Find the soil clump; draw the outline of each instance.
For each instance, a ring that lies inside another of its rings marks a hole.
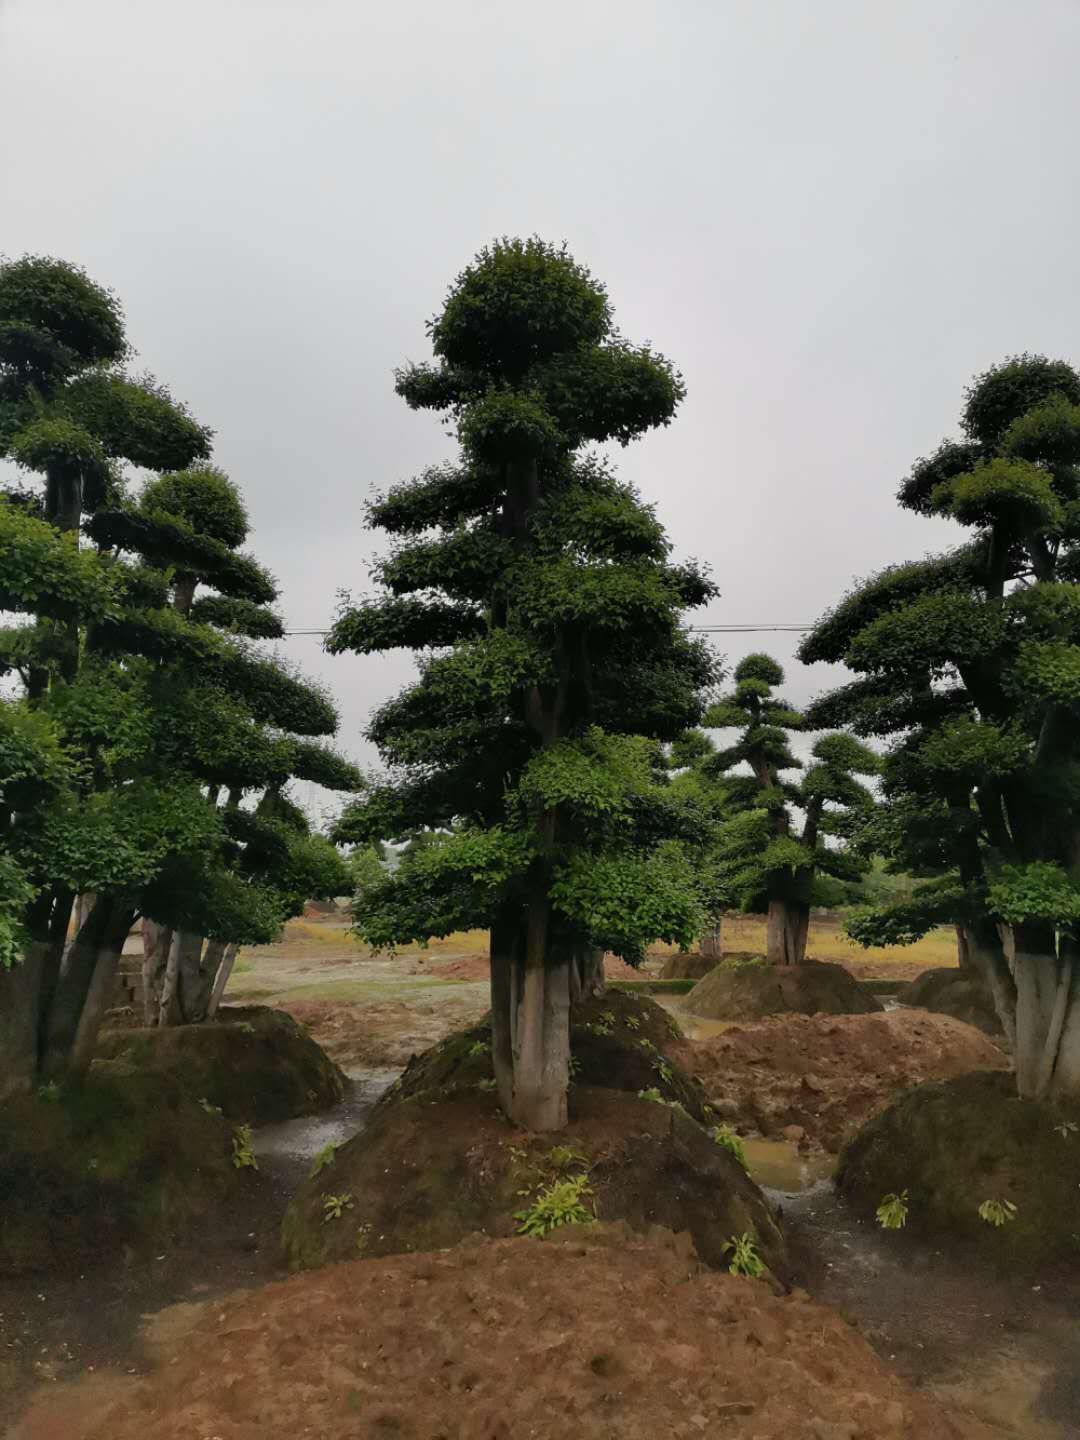
[[[728,952],[720,959],[705,956],[697,952],[676,952],[666,958],[659,979],[690,979],[699,980],[710,974],[719,964],[741,964],[763,961],[764,957],[754,952]]]
[[[43,1091],[7,1102],[0,1132],[0,1275],[81,1268],[107,1254],[144,1253],[161,1247],[202,1220],[212,1222],[222,1206],[241,1204],[252,1179],[251,1167],[234,1165],[234,1129],[222,1116],[207,1112],[172,1076],[141,1074],[118,1062],[95,1062],[85,1086],[73,1091]]]
[[[347,1258],[446,1248],[474,1234],[508,1238],[518,1232],[520,1215],[554,1186],[575,1185],[584,1217],[626,1221],[637,1231],[655,1224],[690,1233],[704,1262],[717,1267],[731,1263],[725,1247],[743,1233],[753,1236],[758,1254],[779,1280],[787,1277],[784,1241],[767,1201],[738,1161],[681,1109],[618,1091],[573,1087],[570,1125],[556,1136],[537,1136],[508,1127],[490,1092],[472,1089],[435,1102],[422,1095],[378,1106],[369,1126],[316,1167],[290,1206],[283,1223],[283,1239],[291,1266],[309,1268]]]
[[[723,961],[690,991],[686,1001],[687,1010],[701,1017],[732,1021],[755,1020],[771,1014],[863,1014],[881,1011],[883,1007],[876,997],[866,991],[842,965],[810,960],[794,966],[770,965],[753,956],[749,961],[732,955]]]
[[[899,990],[897,998],[901,1004],[951,1016],[973,1026],[996,1038],[1003,1036],[1003,1029],[988,988],[977,976],[953,967],[927,970]]]
[[[805,1146],[816,1145],[834,1153],[899,1093],[928,1080],[944,1079],[977,1069],[1007,1071],[1010,1060],[984,1034],[952,1018],[913,1010],[895,1010],[879,1014],[850,1016],[778,1016],[731,1028],[720,1036],[675,1047],[673,1057],[701,1081],[713,1111],[740,1132],[780,1138],[793,1126],[803,1131],[796,1139]]]
[[[918,1087],[901,1096],[860,1130],[843,1152],[837,1174],[838,1191],[861,1213],[872,1212],[886,1194],[907,1192],[907,1228],[915,1234],[954,1237],[973,1244],[1003,1267],[1027,1268],[1046,1261],[1080,1261],[1080,1211],[1075,1198],[1080,1191],[1080,1105],[1068,1109],[1017,1098],[1011,1074],[978,1072]]]
[[[140,1075],[171,1080],[193,1097],[220,1108],[227,1118],[258,1126],[317,1112],[337,1104],[344,1095],[347,1078],[290,1014],[265,1006],[223,1007],[214,1021],[205,1024],[105,1031],[99,1044],[99,1055]]]
[[[994,1433],[977,1422],[947,1412],[897,1379],[842,1319],[799,1294],[778,1299],[763,1284],[699,1270],[685,1237],[599,1228],[564,1241],[487,1240],[439,1253],[356,1261],[288,1280],[214,1306],[163,1351],[161,1368],[147,1380],[120,1382],[116,1404],[70,1432],[70,1440],[182,1440],[203,1436],[319,1435],[320,1439],[506,1440],[511,1437],[643,1440],[716,1434],[747,1440],[985,1440]]]

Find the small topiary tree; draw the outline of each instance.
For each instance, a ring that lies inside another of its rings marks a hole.
[[[922,878],[911,899],[860,918],[853,932],[866,943],[915,938],[942,920],[962,925],[970,958],[988,978],[1006,1034],[1014,1037],[1020,1095],[1080,1097],[1080,868],[1080,727],[1080,373],[1063,362],[1021,354],[986,372],[969,389],[962,418],[964,440],[944,442],[931,458],[918,460],[899,490],[900,504],[919,513],[950,516],[972,532],[968,543],[940,557],[892,568],[856,587],[809,635],[800,650],[803,660],[845,661],[860,677],[814,705],[815,717],[893,740],[884,775],[886,808],[867,841]]]
[[[715,673],[709,652],[679,627],[684,608],[704,601],[713,590],[696,568],[670,564],[667,543],[653,512],[582,447],[591,441],[628,440],[671,420],[684,388],[664,357],[630,346],[614,330],[606,291],[564,251],[535,240],[506,240],[484,251],[457,279],[430,330],[436,362],[399,373],[396,389],[410,405],[447,414],[461,443],[460,463],[432,470],[375,501],[370,520],[399,540],[377,571],[383,597],[343,609],[328,641],[331,651],[371,652],[409,645],[422,651],[419,679],[375,715],[369,733],[393,771],[343,816],[336,837],[350,844],[432,828],[439,836],[356,902],[360,931],[375,945],[424,939],[460,928],[490,927],[494,1066],[501,1104],[516,1121],[540,1131],[565,1125],[571,995],[589,987],[604,948],[637,960],[652,937],[689,938],[697,929],[697,907],[686,857],[669,840],[662,757],[653,742],[673,739],[703,713],[700,692]]]
[[[855,777],[878,774],[880,763],[874,752],[850,735],[837,733],[822,735],[812,746],[812,760],[799,783],[784,778],[787,772],[805,768],[791,752],[787,731],[803,729],[803,716],[772,690],[783,682],[783,668],[768,654],[751,654],[735,667],[735,687],[707,712],[706,726],[740,729],[736,743],[702,762],[704,772],[724,782],[726,816],[711,847],[711,870],[718,895],[728,904],[746,905],[762,895],[767,905],[767,960],[773,964],[792,965],[804,961],[815,880],[822,874],[846,881],[856,880],[867,862],[843,844],[873,807],[872,793]],[[803,824],[797,832],[792,808],[802,811]]]

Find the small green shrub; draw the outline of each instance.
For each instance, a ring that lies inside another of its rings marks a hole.
[[[477,1040],[471,1044],[466,1053],[469,1058],[479,1058],[489,1053],[491,1048],[489,1043],[481,1040]]]
[[[1060,1134],[1063,1139],[1068,1139],[1070,1135],[1076,1133],[1080,1127],[1074,1122],[1070,1121],[1064,1121],[1054,1127],[1056,1133]]]
[[[46,1103],[58,1103],[61,1097],[61,1088],[56,1082],[51,1081],[39,1086],[37,1092],[39,1099]]]
[[[898,1193],[890,1193],[885,1195],[876,1210],[876,1218],[881,1227],[887,1229],[899,1229],[905,1227],[909,1212],[908,1201],[908,1191],[906,1189]]]
[[[223,1111],[221,1107],[213,1104],[205,1097],[201,1097],[198,1102],[200,1106],[207,1114],[219,1117],[223,1115]]]
[[[624,1022],[628,1029],[635,1032],[640,1029],[640,1019],[635,1016],[626,1016]]]
[[[552,1168],[558,1171],[563,1171],[578,1165],[587,1166],[588,1158],[571,1146],[554,1146],[549,1153],[549,1158]]]
[[[643,1089],[638,1092],[638,1098],[656,1103],[664,1104],[667,1103],[659,1088],[651,1087],[647,1089]]]
[[[353,1197],[348,1192],[340,1194],[328,1194],[322,1198],[324,1224],[341,1219],[345,1211],[351,1209],[354,1204]]]
[[[584,1197],[592,1193],[586,1174],[542,1188],[531,1206],[515,1213],[514,1218],[519,1221],[518,1230],[519,1235],[541,1237],[564,1225],[591,1223],[594,1218],[584,1203]]]
[[[724,1123],[714,1127],[711,1132],[714,1142],[719,1146],[729,1151],[744,1169],[748,1169],[745,1149],[742,1140],[732,1128]]]
[[[738,1236],[734,1236],[723,1246],[724,1254],[730,1254],[729,1274],[755,1279],[763,1275],[766,1267],[756,1248],[755,1238],[751,1233],[745,1232]]]
[[[315,1154],[307,1178],[314,1178],[335,1161],[336,1157],[336,1151],[342,1142],[331,1142]]]
[[[251,1168],[258,1171],[259,1166],[253,1150],[252,1133],[250,1124],[241,1124],[234,1129],[232,1143],[232,1163],[236,1169]]]
[[[978,1214],[982,1220],[996,1228],[1000,1228],[1016,1218],[1017,1208],[1011,1201],[992,1198],[981,1203],[978,1208]]]

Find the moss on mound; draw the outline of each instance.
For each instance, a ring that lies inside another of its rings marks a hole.
[[[977,1243],[1004,1265],[1028,1266],[1048,1259],[1080,1259],[1080,1105],[1069,1112],[1016,1097],[1013,1077],[1008,1073],[978,1072],[912,1089],[867,1124],[844,1150],[837,1174],[838,1189],[866,1214],[872,1214],[885,1194],[908,1191],[908,1229],[929,1235],[962,1237]],[[1015,1207],[1014,1217],[997,1227],[979,1216],[979,1207],[986,1201],[1006,1202]]]
[[[690,1233],[701,1259],[718,1268],[730,1263],[723,1247],[735,1236],[752,1233],[763,1260],[781,1278],[786,1272],[784,1240],[763,1194],[732,1155],[681,1110],[617,1091],[575,1088],[569,1126],[557,1136],[536,1136],[510,1128],[490,1095],[476,1090],[433,1102],[420,1093],[405,1101],[379,1107],[368,1127],[336,1151],[309,1177],[286,1212],[282,1237],[291,1266],[305,1268],[368,1255],[444,1249],[471,1235],[512,1236],[518,1228],[517,1212],[527,1209],[547,1186],[585,1176],[581,1202],[601,1220],[625,1220],[637,1231],[656,1225]]]
[[[704,1091],[674,1057],[673,1048],[680,1035],[674,1018],[654,1001],[645,996],[608,990],[573,1009],[571,1035],[573,1085],[628,1091],[658,1090],[663,1099],[681,1104],[694,1119],[704,1122],[709,1118]],[[410,1061],[402,1075],[379,1103],[386,1104],[419,1097],[435,1101],[472,1088],[489,1089],[494,1085],[489,1018],[471,1028],[455,1034]]]
[[[947,1015],[974,1026],[995,1039],[1004,1033],[988,987],[972,974],[953,967],[926,970],[901,989],[897,998],[904,1005]]]
[[[795,966],[774,966],[757,959],[731,956],[723,961],[692,989],[685,1002],[687,1010],[700,1017],[727,1020],[757,1020],[769,1015],[786,1013],[811,1014],[860,1014],[878,1012],[883,1009],[879,1000],[864,990],[850,973],[840,965],[810,960]]]
[[[288,1013],[266,1007],[224,1007],[214,1022],[200,1025],[106,1031],[98,1047],[101,1058],[117,1061],[139,1075],[173,1078],[194,1100],[204,1099],[235,1121],[261,1125],[318,1112],[335,1104],[343,1098],[346,1080],[342,1072]]]
[[[222,1204],[240,1203],[253,1173],[233,1165],[233,1126],[224,1118],[208,1113],[175,1081],[160,1075],[138,1075],[116,1062],[97,1062],[86,1085],[75,1092],[24,1096],[5,1105],[0,1137],[0,1274],[76,1268],[122,1250],[159,1247],[199,1220],[211,1221]]]

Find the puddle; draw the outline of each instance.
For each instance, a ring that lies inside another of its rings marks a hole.
[[[788,1195],[808,1190],[831,1176],[835,1165],[835,1158],[821,1152],[803,1156],[791,1142],[781,1140],[744,1138],[742,1142],[749,1174],[763,1188]]]
[[[682,997],[676,998],[654,995],[650,997],[675,1018],[684,1037],[693,1041],[707,1040],[721,1034],[735,1026],[739,1022],[702,1018],[684,1010]]]
[[[396,1069],[355,1071],[350,1077],[352,1084],[344,1100],[331,1111],[263,1126],[254,1132],[253,1148],[257,1157],[273,1168],[281,1166],[291,1169],[304,1165],[329,1144],[342,1142],[349,1139],[361,1129],[370,1111],[378,1099],[400,1074]]]

